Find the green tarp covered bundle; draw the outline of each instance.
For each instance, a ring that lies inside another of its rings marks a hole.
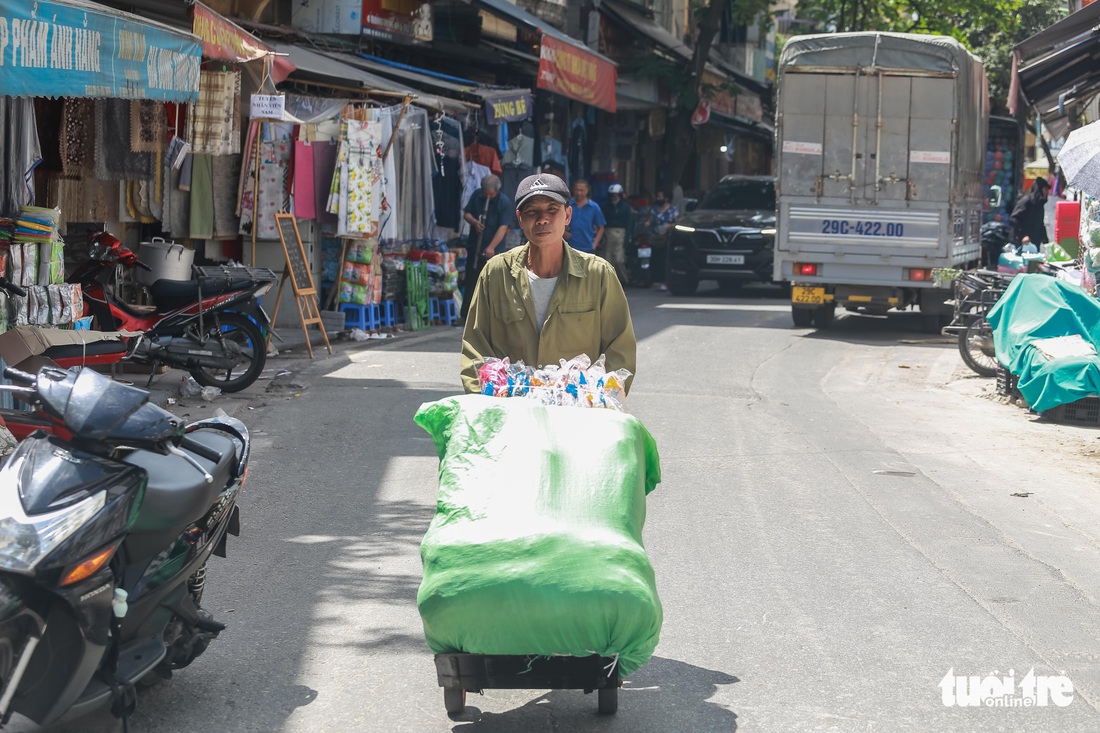
[[[1013,278],[1006,292],[990,311],[987,317],[993,331],[996,356],[1001,365],[1018,377],[1018,389],[1031,408],[1040,412],[1090,396],[1100,395],[1100,360],[1095,356],[1068,356],[1052,359],[1041,353],[1034,343],[1043,339],[1077,335],[1095,347],[1100,346],[1100,302],[1079,287],[1043,274],[1020,274]]]
[[[546,406],[527,400],[465,395],[422,405],[415,421],[433,436],[440,458],[438,508],[421,545],[424,575],[417,603],[431,651],[508,655],[618,656],[621,675],[629,674],[647,661],[657,644],[662,618],[653,572],[641,542],[648,494],[661,479],[655,439],[635,417],[610,410]]]

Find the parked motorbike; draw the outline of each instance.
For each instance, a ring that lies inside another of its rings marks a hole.
[[[112,341],[84,348],[54,347],[43,354],[63,367],[116,363],[125,359],[154,367],[164,365],[188,371],[200,385],[219,387],[224,393],[244,390],[261,376],[266,360],[266,344],[262,329],[271,329],[270,320],[256,299],[271,289],[278,278],[271,270],[239,267],[217,269],[221,277],[204,276],[190,281],[157,280],[148,288],[154,304],[152,308],[133,307],[118,297],[114,283],[117,267],[151,269],[111,234],[104,232],[92,237],[88,262],[75,271],[68,281],[81,284],[86,308],[95,316],[101,329],[137,333],[121,346]]]
[[[982,254],[982,266],[989,270],[996,270],[999,257],[1004,250],[1004,246],[1011,240],[1011,227],[1007,224],[999,222],[988,222],[982,226],[980,231]]]
[[[125,722],[136,704],[135,685],[166,677],[195,660],[225,627],[201,608],[207,561],[213,553],[224,558],[226,534],[239,534],[239,514],[236,502],[247,473],[250,435],[242,422],[224,416],[184,426],[177,417],[148,402],[148,392],[113,381],[86,368],[77,373],[46,366],[36,376],[8,368],[4,374],[22,386],[4,387],[32,402],[70,438],[39,431],[22,442],[0,470],[0,727],[16,712],[42,725],[77,717],[107,704]]]
[[[644,225],[644,221],[636,221],[627,251],[627,266],[631,284],[643,287],[649,287],[653,281],[651,262],[653,252],[650,232]]]
[[[998,366],[991,327],[986,319],[988,312],[1006,290],[1012,276],[990,270],[960,272],[953,282],[954,317],[951,323],[942,330],[943,335],[957,337],[960,354],[965,364],[978,375],[985,377],[994,377]]]

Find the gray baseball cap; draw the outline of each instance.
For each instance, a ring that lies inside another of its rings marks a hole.
[[[525,201],[535,196],[544,196],[563,204],[568,203],[571,195],[569,188],[562,179],[552,173],[538,173],[522,180],[517,188],[516,197],[516,206],[518,210]]]

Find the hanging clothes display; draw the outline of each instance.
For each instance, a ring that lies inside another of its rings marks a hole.
[[[162,208],[163,212],[162,230],[173,237],[179,239],[190,237],[190,192],[180,188],[182,170],[174,167],[170,159],[166,156],[162,163],[164,186]]]
[[[337,161],[337,169],[332,181],[327,210],[338,215],[339,221],[337,232],[341,236],[377,237],[381,199],[381,123],[373,120],[357,119],[353,117],[343,119],[341,138]]]
[[[408,107],[402,119],[394,147],[400,206],[397,211],[396,237],[405,240],[422,240],[431,238],[435,223],[434,213],[435,205],[431,181],[434,167],[432,145],[427,111],[421,108]]]
[[[389,146],[389,152],[382,161],[381,202],[378,237],[384,240],[390,240],[395,237],[397,224],[396,215],[398,204],[398,194],[394,150],[390,143],[393,136],[393,124],[395,111],[399,114],[400,106],[387,109],[374,109],[370,111],[373,118],[381,124],[381,148],[384,152]]]
[[[462,216],[464,184],[464,173],[465,157],[461,123],[449,117],[441,116],[432,121],[433,150],[437,168],[433,175],[433,193],[436,205],[435,214],[437,226],[453,230],[460,230],[464,222]]]
[[[99,180],[145,180],[153,177],[154,156],[149,153],[132,152],[131,147],[131,118],[130,101],[121,99],[96,100],[95,147],[94,177]]]
[[[293,206],[295,216],[302,219],[314,219],[317,215],[315,201],[313,142],[299,139],[294,142]]]
[[[253,202],[253,195],[255,163],[251,159],[251,153],[242,160],[240,220],[239,230],[241,234],[251,234],[255,218],[258,239],[275,240],[279,238],[274,214],[289,211],[289,167],[292,144],[290,138],[294,125],[279,123],[264,123],[251,126],[261,138],[260,146],[260,164],[258,198]]]
[[[587,142],[587,127],[583,118],[579,116],[571,124],[569,151],[568,170],[572,177],[570,180],[576,180],[582,178],[587,178],[586,154]]]
[[[236,239],[239,228],[239,218],[235,212],[235,187],[240,175],[241,155],[222,155],[213,157],[213,175],[214,239]]]
[[[205,154],[192,154],[192,161],[190,231],[190,237],[198,239],[210,239],[214,237],[215,222],[213,156]]]
[[[327,202],[330,191],[330,185],[335,173],[339,143],[334,141],[318,141],[312,143],[312,154],[314,170],[314,209],[316,213],[318,222],[323,232],[335,234],[338,224],[338,216],[327,212]]]
[[[465,158],[476,162],[489,168],[492,173],[499,175],[502,171],[499,157],[496,150],[489,146],[480,144],[476,139],[469,146],[465,148]]]
[[[135,152],[155,153],[164,150],[166,146],[167,126],[167,120],[163,103],[152,100],[134,100],[130,102],[131,120],[130,124],[131,150]]]
[[[193,152],[220,155],[240,153],[240,137],[241,71],[234,70],[225,72],[205,71],[200,72],[199,98],[188,116],[188,138],[191,143]]]
[[[0,97],[0,152],[0,164],[3,168],[0,178],[0,214],[16,214],[21,206],[34,204],[34,168],[43,160],[37,130],[33,101],[28,98]]]

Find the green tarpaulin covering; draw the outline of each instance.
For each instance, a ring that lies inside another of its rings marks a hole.
[[[1067,336],[1078,335],[1095,347],[1100,345],[1100,302],[1079,287],[1042,274],[1020,274],[1013,278],[1007,291],[988,313],[988,320],[993,329],[995,350],[998,361],[1019,379],[1018,389],[1031,408],[1040,412],[1090,396],[1100,395],[1100,360],[1095,356],[1072,356],[1050,359],[1033,345],[1038,340]]]
[[[618,655],[621,674],[628,674],[646,662],[657,645],[662,616],[652,569],[642,544],[647,495],[661,479],[656,441],[635,417],[609,410],[542,406],[531,400],[465,395],[423,405],[414,419],[434,437],[440,458],[438,509],[421,545],[424,575],[417,599],[429,647],[436,653],[451,652],[512,655]]]

